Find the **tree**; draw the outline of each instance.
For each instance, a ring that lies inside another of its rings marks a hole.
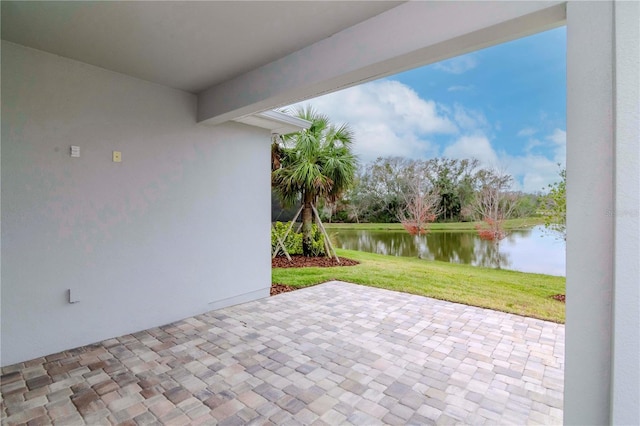
[[[499,171],[484,171],[478,175],[480,182],[480,187],[473,204],[473,209],[477,217],[481,219],[483,223],[476,226],[477,231],[480,238],[494,243],[499,255],[499,247],[500,241],[506,237],[507,233],[504,229],[504,221],[510,218],[516,206],[517,199],[517,195],[509,190],[513,181],[511,176]],[[498,259],[497,266],[500,270],[500,263]]]
[[[538,194],[534,194],[519,192],[515,195],[517,195],[517,201],[516,206],[514,210],[514,217],[533,217],[537,215],[540,198]]]
[[[455,221],[460,220],[462,210],[471,200],[473,193],[473,188],[476,179],[475,174],[479,169],[480,162],[475,159],[462,159],[434,158],[428,161],[431,172],[430,179],[440,195],[439,208],[439,215],[442,220],[447,221]]]
[[[428,225],[436,219],[437,215],[437,209],[440,199],[438,192],[433,191],[425,193],[417,192],[407,195],[406,204],[398,211],[398,219],[405,229],[412,235],[423,235],[429,233]]]
[[[312,256],[312,228],[313,216],[312,205],[316,205],[321,198],[331,203],[335,202],[353,182],[357,161],[351,150],[354,135],[347,124],[337,126],[330,124],[328,117],[316,111],[311,107],[300,107],[295,112],[296,116],[311,122],[310,128],[293,134],[287,135],[275,142],[277,146],[272,148],[272,186],[283,203],[290,206],[302,202],[303,255]],[[274,153],[277,158],[274,162]]]
[[[407,170],[416,163],[403,157],[386,157],[376,159],[373,163],[368,165],[358,178],[358,184],[351,192],[356,193],[358,197],[353,197],[355,201],[361,204],[366,210],[366,220],[376,222],[393,222],[397,220],[396,216],[399,208],[403,206]]]
[[[399,211],[411,208],[417,213],[416,209],[422,210],[426,205],[416,203],[417,199],[411,195],[417,193],[411,182],[416,171],[422,170],[423,185],[430,185],[426,192],[439,194],[439,201],[434,208],[437,212],[436,221],[482,220],[475,210],[474,201],[487,177],[496,175],[493,171],[482,167],[477,159],[460,159],[434,158],[426,160],[412,160],[400,157],[381,157],[359,169],[353,186],[345,194],[334,213],[343,220],[349,220],[359,222],[378,222],[385,223],[402,221],[406,215],[400,218]],[[511,213],[511,217],[527,217],[536,215],[539,209],[538,195],[519,192],[509,192],[509,198],[517,198],[516,205]]]
[[[361,167],[358,167],[357,169],[352,187],[348,190],[343,198],[343,208],[346,210],[347,218],[359,224],[361,219],[369,208],[370,198],[366,192],[366,190],[362,184],[363,173]]]
[[[429,162],[413,162],[405,171],[404,193],[403,191],[404,205],[398,209],[397,218],[410,235],[423,235],[428,233],[428,224],[434,221],[439,213],[440,195],[430,182],[428,178],[429,172]]]
[[[559,173],[561,180],[552,184],[548,185],[549,193],[543,198],[543,212],[545,216],[545,227],[549,230],[554,232],[566,241],[566,169],[561,169]]]

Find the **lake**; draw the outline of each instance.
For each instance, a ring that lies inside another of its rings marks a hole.
[[[499,264],[501,268],[554,275],[565,276],[565,242],[545,232],[543,225],[528,229],[512,231],[500,244],[498,253],[494,244],[480,239],[475,231],[433,231],[425,236],[412,236],[403,230],[374,231],[364,230],[342,230],[332,229],[328,231],[336,247],[394,256],[417,257],[425,259],[495,268]]]

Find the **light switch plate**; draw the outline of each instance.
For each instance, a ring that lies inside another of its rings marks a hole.
[[[120,151],[113,151],[113,162],[121,162],[122,160],[122,155]]]
[[[80,157],[80,147],[78,146],[71,146],[70,149],[70,153],[71,157],[75,157],[76,158]]]

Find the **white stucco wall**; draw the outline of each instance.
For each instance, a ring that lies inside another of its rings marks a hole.
[[[2,42],[2,285],[1,318],[2,366],[173,321],[222,306],[267,296],[270,288],[269,225],[269,132],[237,123],[211,127],[196,124],[196,96],[34,50]],[[81,158],[70,158],[70,145],[80,146]],[[71,305],[66,299],[69,288],[81,301]],[[111,162],[113,150],[122,151],[122,163]]]

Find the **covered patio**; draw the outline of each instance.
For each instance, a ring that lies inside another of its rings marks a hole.
[[[562,424],[565,325],[412,295],[340,282],[332,282],[214,311],[155,328],[6,367],[2,369],[3,424],[158,424],[368,424]]]
[[[6,1],[1,1],[2,73],[1,315],[0,366],[5,367],[2,388],[8,422],[49,415],[66,424],[133,419],[180,423],[211,408],[215,419],[233,423],[255,415],[278,424],[287,420],[365,423],[365,416],[388,422],[448,421],[559,422],[562,364],[565,368],[563,420],[567,424],[640,424],[640,414],[640,125],[639,3],[626,1],[394,2],[176,2]],[[567,26],[567,261],[566,360],[547,327],[565,328],[527,319],[408,297],[364,288],[330,284],[266,300],[271,285],[269,255],[269,159],[272,134],[302,125],[269,110],[563,25]],[[311,402],[308,389],[326,392]],[[68,350],[102,340],[100,345]],[[187,318],[175,326],[156,327]],[[425,396],[419,407],[413,396]]]

